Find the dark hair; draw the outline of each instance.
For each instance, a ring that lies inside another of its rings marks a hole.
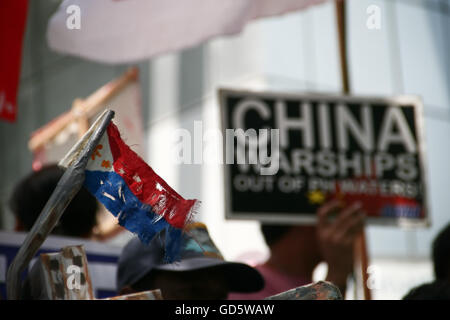
[[[450,224],[448,224],[437,236],[433,242],[432,251],[432,255],[434,267],[435,275],[436,279],[441,280],[445,279],[450,280]]]
[[[10,207],[11,209],[26,231],[30,230],[50,197],[63,174],[64,170],[56,165],[48,165],[37,171],[31,173],[19,182],[15,188],[10,199]],[[98,207],[96,200],[83,186],[70,203],[61,217],[59,222],[52,233],[62,235],[80,237],[90,234],[97,222],[96,216]]]
[[[269,247],[276,243],[278,241],[286,234],[291,230],[292,226],[290,225],[265,224],[261,224],[261,231],[264,237],[265,241]]]
[[[423,284],[412,289],[403,297],[403,300],[450,300],[450,283],[447,281],[433,281],[435,282]]]

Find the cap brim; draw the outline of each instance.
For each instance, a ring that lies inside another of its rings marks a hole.
[[[189,271],[214,268],[218,268],[222,269],[232,292],[240,292],[244,293],[251,292],[255,292],[264,288],[264,279],[258,271],[250,266],[242,263],[234,262],[228,262],[220,260],[203,257],[199,257],[197,258],[192,258],[169,264],[162,264],[156,266],[152,269],[168,271]]]

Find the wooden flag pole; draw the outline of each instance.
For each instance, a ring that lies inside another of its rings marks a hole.
[[[372,300],[371,292],[368,286],[368,282],[369,278],[367,272],[369,264],[369,261],[366,238],[365,231],[364,227],[361,233],[356,240],[354,252],[355,252],[355,259],[359,260],[360,268],[361,276],[360,276],[363,287],[363,295],[365,300]]]
[[[350,94],[349,78],[348,69],[347,51],[346,44],[347,43],[346,36],[346,23],[345,0],[335,0],[336,10],[336,17],[338,33],[338,37],[339,53],[341,74],[342,88],[343,93],[347,95]]]
[[[29,263],[58,222],[64,211],[83,184],[85,175],[85,168],[92,153],[105,132],[107,127],[114,116],[114,111],[106,109],[85,134],[72,148],[61,161],[60,165],[67,167],[56,187],[30,231],[28,233],[19,250],[8,269],[6,278],[7,290],[7,298],[10,300],[17,300],[21,298],[21,275]]]
[[[345,0],[335,0],[336,16],[338,35],[339,54],[340,62],[342,88],[343,94],[350,95],[350,89],[348,69],[348,65],[346,41],[346,11]],[[364,228],[361,233],[356,239],[354,247],[354,252],[355,266],[360,267],[360,270],[356,270],[362,283],[364,296],[364,300],[371,300],[371,292],[367,285],[368,279],[368,275],[367,273],[369,261],[365,233]]]

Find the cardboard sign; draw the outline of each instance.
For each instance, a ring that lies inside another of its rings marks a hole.
[[[318,94],[292,95],[288,94],[246,92],[222,89],[219,93],[224,137],[226,218],[247,219],[283,223],[314,223],[317,209],[328,200],[337,198],[348,204],[358,201],[361,202],[370,222],[391,224],[401,222],[424,224],[427,220],[427,212],[422,115],[422,104],[418,97],[406,96],[390,98],[338,96]]]

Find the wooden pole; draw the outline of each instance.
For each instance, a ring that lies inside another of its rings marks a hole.
[[[355,255],[358,260],[360,264],[361,277],[362,281],[364,298],[366,300],[371,300],[371,292],[368,286],[368,274],[367,272],[369,264],[369,260],[367,246],[366,237],[364,227],[362,231],[356,240],[355,245]]]
[[[82,139],[79,140],[60,163],[65,165],[67,169],[65,171],[52,194],[26,237],[8,269],[6,278],[7,292],[7,298],[10,300],[17,300],[21,297],[20,292],[22,288],[20,276],[60,219],[64,211],[83,184],[85,176],[85,168],[92,153],[105,132],[108,125],[114,116],[114,111],[107,109],[96,121]]]
[[[74,113],[75,121],[77,122],[78,128],[78,138],[80,138],[88,131],[89,127],[89,122],[88,117],[84,111],[83,108],[83,100],[78,98],[79,99],[75,99],[72,105],[72,112]]]
[[[342,88],[343,93],[347,95],[350,94],[349,78],[348,69],[346,39],[346,23],[345,0],[335,0],[336,10],[336,17],[338,33],[338,37],[339,53],[341,74]]]
[[[111,81],[84,99],[76,99],[72,105],[72,109],[66,112],[45,126],[33,133],[28,143],[29,149],[33,152],[44,146],[47,143],[58,135],[63,130],[74,121],[77,121],[79,125],[79,135],[82,135],[89,126],[87,119],[93,116],[98,112],[100,107],[110,99],[117,95],[122,89],[132,81],[136,81],[138,74],[138,68],[131,68],[118,78]]]
[[[338,35],[339,54],[341,75],[342,89],[343,94],[348,95],[350,94],[350,85],[348,67],[347,50],[346,43],[347,45],[346,32],[346,6],[345,0],[335,0],[336,16]],[[359,266],[361,270],[356,270],[360,277],[362,283],[364,296],[364,300],[371,300],[371,292],[367,285],[368,279],[367,271],[369,263],[365,233],[364,229],[356,239],[354,247],[354,252],[355,266]]]

